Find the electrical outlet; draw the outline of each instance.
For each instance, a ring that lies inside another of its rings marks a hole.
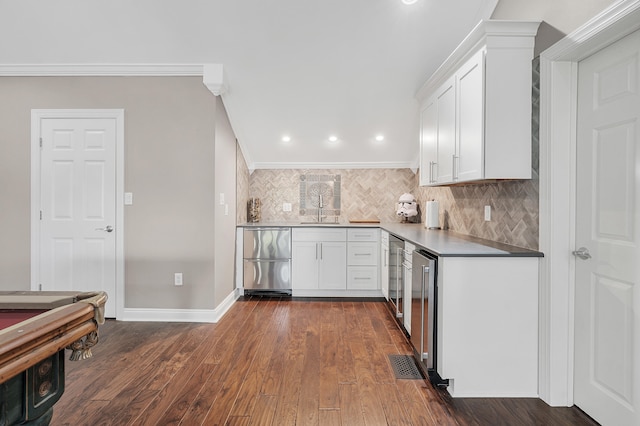
[[[282,206],[283,212],[291,212],[292,210],[292,204],[290,203],[285,203],[287,202],[283,203],[283,208]]]
[[[183,274],[181,273],[175,273],[174,276],[174,285],[177,286],[182,286],[183,284]]]
[[[484,220],[487,221],[491,221],[491,206],[488,205],[484,207]]]

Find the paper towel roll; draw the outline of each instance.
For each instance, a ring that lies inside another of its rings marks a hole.
[[[427,201],[425,209],[426,213],[425,228],[430,229],[440,229],[439,220],[439,203],[434,200],[431,201]]]

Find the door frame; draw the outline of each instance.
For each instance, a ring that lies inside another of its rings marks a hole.
[[[114,119],[116,123],[116,186],[116,221],[114,225],[117,230],[115,235],[116,241],[116,295],[108,295],[115,302],[116,310],[116,318],[122,318],[124,311],[124,196],[124,109],[31,109],[31,116],[31,269],[31,291],[38,291],[40,282],[40,210],[41,190],[40,186],[41,170],[41,152],[40,145],[41,123],[42,119],[66,119],[97,118]]]
[[[619,0],[581,27],[540,54],[540,192],[540,249],[544,254],[540,267],[539,306],[539,397],[552,406],[573,406],[575,260],[570,251],[575,250],[576,208],[576,156],[577,92],[578,63],[584,59],[640,28],[640,0]]]

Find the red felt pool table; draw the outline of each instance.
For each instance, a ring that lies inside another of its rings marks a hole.
[[[53,407],[64,391],[64,349],[71,349],[71,361],[91,357],[91,349],[98,341],[98,326],[104,323],[104,306],[108,296],[103,292],[0,292],[0,426],[19,424],[46,425],[51,419]]]

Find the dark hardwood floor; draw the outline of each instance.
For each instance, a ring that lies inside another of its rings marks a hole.
[[[110,320],[100,329],[101,339],[91,359],[67,363],[67,381],[65,394],[54,409],[53,425],[351,425],[596,425],[592,420],[576,408],[551,408],[538,399],[454,399],[424,380],[396,380],[388,358],[388,354],[411,354],[410,347],[382,302],[331,300],[301,300],[282,298],[248,298],[239,300],[217,324],[119,322]]]

